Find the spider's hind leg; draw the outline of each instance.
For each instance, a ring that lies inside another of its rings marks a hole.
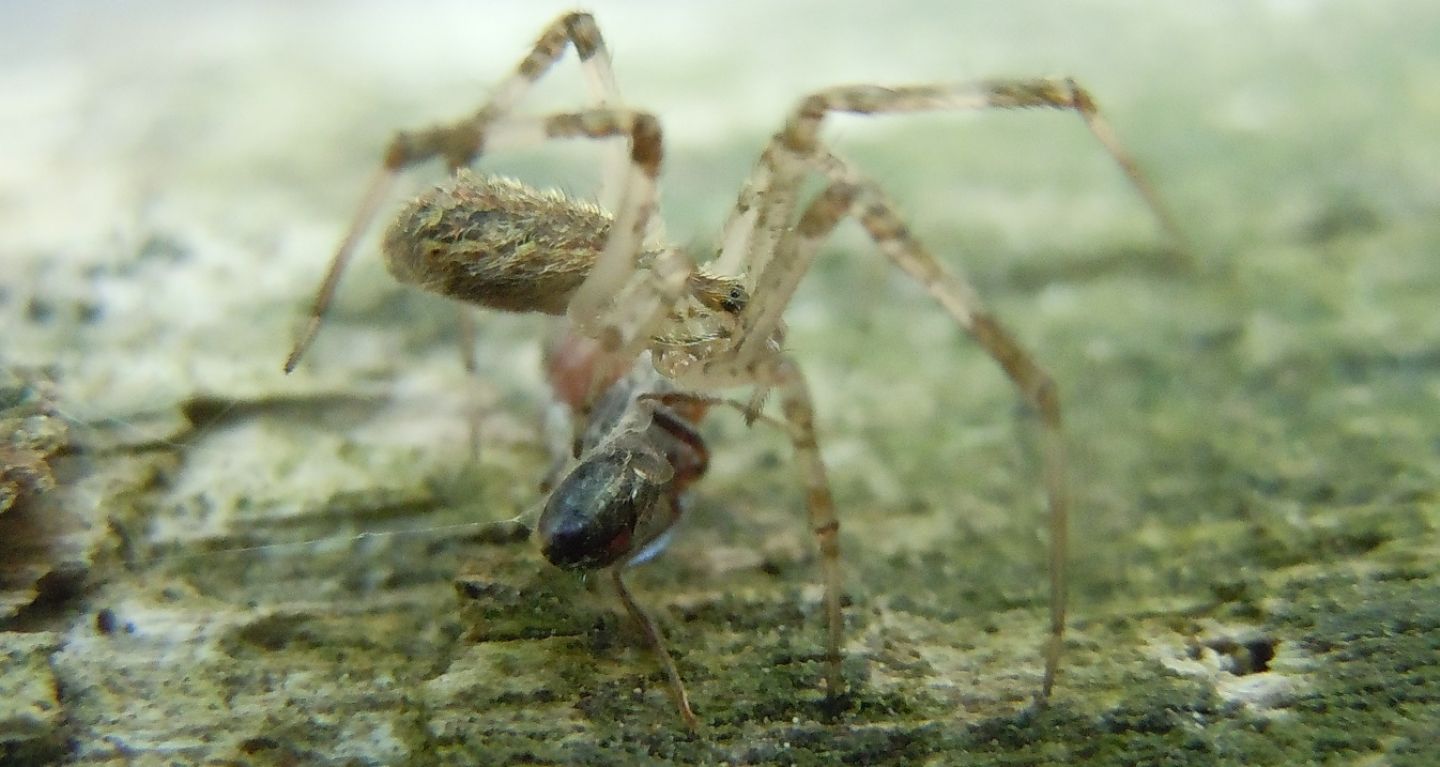
[[[471,116],[457,122],[415,131],[401,131],[392,138],[379,168],[374,173],[314,297],[305,324],[283,366],[286,373],[292,372],[317,334],[343,272],[360,240],[383,204],[397,175],[403,170],[437,156],[443,158],[452,171],[471,164],[485,148],[487,127],[509,113],[564,53],[568,44],[575,48],[590,92],[590,103],[598,108],[614,108],[620,100],[610,55],[592,15],[584,12],[569,12],[558,17],[547,26],[512,74],[498,85],[484,105]],[[619,168],[618,148],[607,155],[606,168]],[[616,195],[608,182],[602,192],[602,200]]]

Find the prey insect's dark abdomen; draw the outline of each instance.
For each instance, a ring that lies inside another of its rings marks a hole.
[[[556,192],[540,192],[509,179],[483,176],[464,171],[408,203],[384,235],[383,250],[387,270],[399,281],[469,303],[507,311],[564,314],[574,292],[584,280],[608,238],[612,217],[595,205],[570,199]]]
[[[549,498],[536,527],[545,559],[560,568],[590,570],[609,566],[634,553],[636,548],[667,529],[678,515],[675,499],[669,498],[668,477],[654,477],[630,465],[634,453],[626,446],[618,445],[589,456],[561,481]],[[649,521],[648,529],[637,541],[637,526]]]

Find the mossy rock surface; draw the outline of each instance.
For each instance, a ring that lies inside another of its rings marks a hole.
[[[1185,230],[1186,248],[1170,243],[1115,167],[1072,116],[1029,113],[837,122],[827,135],[880,181],[934,253],[960,271],[1060,386],[1074,495],[1068,632],[1062,672],[1049,707],[1034,709],[1048,612],[1036,424],[991,360],[848,226],[824,253],[789,311],[787,342],[812,381],[843,532],[849,697],[825,700],[819,581],[796,474],[782,436],[718,411],[704,426],[715,460],[670,551],[632,575],[633,587],[662,623],[703,725],[694,735],[680,726],[659,667],[604,590],[547,566],[536,549],[484,526],[532,509],[544,470],[538,319],[488,314],[479,319],[480,374],[467,378],[457,360],[454,307],[394,285],[364,247],[309,358],[288,378],[278,371],[310,293],[389,132],[465,113],[533,38],[549,11],[461,4],[420,20],[380,4],[186,9],[164,3],[90,14],[6,8],[0,18],[12,86],[0,108],[0,134],[15,145],[0,176],[0,365],[45,373],[72,445],[45,454],[57,488],[4,514],[33,533],[63,516],[66,546],[24,552],[57,576],[29,589],[0,628],[0,764],[1275,764],[1440,764],[1440,275],[1439,102],[1440,16],[1433,3],[1213,5],[1142,10],[1118,1],[1062,10],[1026,1],[958,18],[949,3],[788,5],[775,29],[755,27],[761,9],[678,10],[643,4],[596,8],[628,99],[660,114],[668,137],[664,208],[671,236],[705,254],[755,156],[796,95],[829,83],[1072,73],[1090,88]],[[585,195],[594,180],[594,151],[567,145],[491,158],[484,167]],[[536,105],[571,104],[584,85],[567,60]],[[481,455],[469,454],[466,412],[482,413]]]

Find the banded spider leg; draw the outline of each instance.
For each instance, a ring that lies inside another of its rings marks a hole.
[[[683,387],[699,387],[751,383],[763,391],[773,385],[782,389],[782,406],[794,429],[793,437],[807,492],[810,522],[821,553],[828,629],[829,685],[832,694],[844,689],[840,668],[843,621],[840,611],[838,523],[813,431],[813,411],[800,369],[777,350],[782,314],[825,239],[844,217],[856,218],[884,256],[919,283],[1002,368],[1024,402],[1038,412],[1045,431],[1043,459],[1049,518],[1050,624],[1039,702],[1049,698],[1057,675],[1066,613],[1066,559],[1069,507],[1065,451],[1058,394],[1053,380],[984,306],[970,284],[941,265],[910,230],[877,186],[828,149],[818,137],[822,122],[829,113],[873,114],[1038,107],[1075,111],[1128,177],[1166,232],[1179,244],[1181,234],[1160,199],[1098,110],[1092,97],[1073,80],[1039,79],[890,87],[863,85],[831,88],[804,97],[766,148],[741,193],[725,227],[715,265],[720,273],[741,275],[752,299],[739,314],[735,342],[726,352],[704,360],[681,358],[668,362]],[[822,176],[828,184],[796,218],[800,183],[813,172]]]

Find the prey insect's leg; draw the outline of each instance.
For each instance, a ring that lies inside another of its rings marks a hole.
[[[316,336],[345,266],[386,196],[397,174],[403,169],[437,156],[443,158],[452,170],[471,164],[485,147],[486,126],[513,110],[515,105],[564,53],[567,43],[575,47],[593,104],[601,108],[619,104],[619,93],[608,49],[591,14],[575,11],[562,15],[549,24],[513,73],[496,87],[489,100],[473,116],[453,124],[398,134],[391,141],[381,165],[368,184],[361,203],[335,253],[310,308],[307,322],[286,360],[284,370],[291,373]]]
[[[642,395],[640,399],[654,401],[669,407],[685,406],[726,407],[737,411],[746,417],[748,423],[764,423],[779,430],[788,436],[793,435],[790,426],[785,422],[755,411],[754,406],[750,403],[727,398],[693,392],[677,392],[654,393]]]
[[[823,241],[845,216],[856,217],[880,251],[901,269],[915,279],[998,364],[1013,383],[1022,399],[1040,415],[1044,433],[1043,449],[1044,477],[1049,509],[1050,633],[1045,652],[1045,670],[1039,702],[1048,698],[1055,681],[1063,638],[1066,607],[1066,560],[1069,504],[1066,476],[1066,458],[1058,393],[1052,379],[982,305],[969,283],[945,269],[912,234],[874,184],[853,174],[840,160],[831,157],[830,174],[835,180],[809,205],[795,230],[796,258],[807,265]]]
[[[644,608],[634,599],[623,580],[623,569],[625,564],[613,566],[611,573],[615,588],[630,615],[645,633],[647,641],[658,657],[668,678],[671,692],[680,714],[689,728],[693,730],[698,727],[698,720],[691,708],[685,687],[657,624]]]
[[[668,457],[675,473],[671,481],[672,493],[677,496],[706,473],[710,463],[709,449],[695,426],[696,420],[660,406],[652,411],[653,424],[658,427],[683,446],[685,450],[676,450]],[[643,395],[638,399],[645,400],[650,399]]]

